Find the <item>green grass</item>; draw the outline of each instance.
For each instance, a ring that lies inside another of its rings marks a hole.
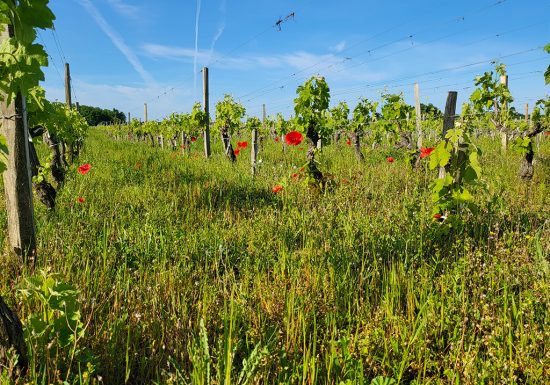
[[[497,141],[481,140],[485,186],[475,193],[481,211],[475,215],[463,213],[464,224],[448,232],[431,218],[429,182],[434,175],[425,168],[411,171],[398,151],[382,148],[365,151],[366,163],[360,166],[346,142],[323,149],[321,167],[335,183],[319,195],[289,177],[303,165],[305,152],[292,147],[284,155],[280,145],[268,140],[257,178],[250,177],[250,149],[242,151],[235,166],[219,154],[205,161],[198,141],[190,157],[138,143],[110,141],[104,134],[93,129],[78,162],[93,164],[89,174],[80,176],[72,166],[57,199],[58,208],[50,214],[39,203],[35,203],[39,250],[36,269],[59,274],[58,279],[78,287],[84,331],[77,347],[93,356],[88,371],[67,359],[73,350],[64,346],[46,354],[36,339],[31,340],[31,372],[22,382],[45,384],[67,379],[71,383],[94,383],[100,375],[104,384],[231,384],[367,384],[380,375],[406,384],[544,384],[550,376],[550,207],[550,140],[543,140],[538,154],[535,179],[527,185],[516,176],[520,158],[511,151],[505,156],[499,155]],[[24,320],[44,310],[43,302],[24,300],[15,287],[25,287],[29,273],[3,251],[0,292]],[[4,199],[0,199],[0,222],[5,229]],[[274,195],[270,189],[281,181],[285,189]],[[0,245],[7,251],[5,232],[1,232]],[[387,155],[395,156],[394,164],[385,161]]]

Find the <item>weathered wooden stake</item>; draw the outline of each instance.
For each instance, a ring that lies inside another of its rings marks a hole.
[[[65,63],[65,103],[69,109],[73,108],[73,100],[71,92],[71,68],[69,63]],[[67,160],[65,156],[67,146],[64,142],[60,144],[61,148],[61,158],[66,167],[67,165]],[[74,160],[75,154],[74,143],[70,143],[68,147],[69,147],[69,161],[72,163]]]
[[[457,97],[457,91],[449,91],[446,103],[444,114],[444,118],[442,134],[442,139],[445,140],[446,135],[448,131],[454,128],[455,120],[456,109]],[[439,167],[439,178],[445,178],[446,172],[445,167]]]
[[[67,107],[72,108],[72,104],[71,85],[70,67],[69,63],[65,63],[65,96]]]
[[[258,152],[258,131],[256,127],[255,126],[252,130],[252,135],[251,158],[251,164],[252,176],[256,175],[257,156]],[[265,132],[266,117],[266,113],[265,104],[263,104],[263,114],[262,121],[263,131]]]
[[[0,104],[1,123],[0,128],[0,134],[5,137],[8,150],[7,161],[7,169],[3,174],[8,227],[8,236],[11,250],[23,258],[24,262],[29,262],[34,266],[34,258],[36,251],[36,243],[33,211],[33,201],[30,164],[28,147],[29,137],[27,122],[25,99],[19,92],[11,103],[7,104],[3,95],[4,100]],[[0,42],[10,38],[13,34],[13,29],[9,26],[0,33]]]
[[[202,71],[203,75],[203,103],[204,111],[206,115],[204,133],[203,131],[205,157],[208,158],[211,156],[210,133],[210,126],[209,103],[209,73],[208,67],[203,67]]]
[[[529,104],[527,103],[526,102],[525,107],[524,113],[525,117],[524,117],[526,122],[530,121],[529,120]]]
[[[501,145],[503,153],[506,153],[508,145],[508,133],[502,130],[501,135]],[[508,87],[508,76],[503,74],[500,78],[500,83],[505,85],[507,89]],[[503,106],[499,106],[501,110],[500,112],[502,113],[508,110],[508,106],[506,105]]]
[[[256,174],[257,155],[258,147],[258,131],[255,127],[252,130],[252,136],[251,157],[251,165],[252,175],[255,176]]]
[[[28,146],[29,138],[26,116],[25,98],[19,93],[15,100],[9,105],[2,101],[1,112],[3,117],[0,132],[6,139],[9,152],[7,159],[7,170],[3,173],[8,221],[8,234],[12,250],[18,255],[22,256],[24,260],[33,260],[35,254],[36,244],[33,211],[33,202],[31,176]]]
[[[416,123],[416,129],[418,137],[417,138],[417,147],[419,150],[422,146],[423,142],[423,136],[421,124],[421,108],[420,104],[419,85],[418,83],[415,83],[414,86],[415,101]]]
[[[147,123],[148,121],[148,114],[147,103],[144,103],[144,122]]]
[[[259,136],[259,146],[263,151],[264,137],[268,132],[266,125],[267,124],[267,120],[266,105],[264,104],[262,104],[262,130],[264,134]]]
[[[68,108],[72,108],[71,84],[70,69],[69,63],[65,63],[65,101]],[[66,152],[67,154],[67,146],[65,142],[60,142],[59,147],[60,147],[61,159],[64,168],[68,166]],[[69,148],[69,155],[72,161],[73,154],[72,148]]]
[[[10,348],[14,348],[18,356],[18,367],[22,375],[25,374],[28,366],[28,360],[26,344],[25,344],[22,325],[16,313],[11,310],[5,303],[2,297],[0,295],[0,365],[6,364],[7,352]]]

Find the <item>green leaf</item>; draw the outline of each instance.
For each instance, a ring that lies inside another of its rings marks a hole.
[[[371,381],[370,385],[393,385],[397,384],[396,380],[395,380],[392,378],[385,377],[381,376],[378,376]]]
[[[8,150],[6,138],[2,135],[0,135],[0,154],[2,154],[6,155],[10,152]]]
[[[49,9],[48,4],[49,0],[19,0],[18,14],[24,24],[34,28],[40,28],[42,29],[53,28],[53,22],[55,19],[53,12]]]
[[[482,96],[481,91],[482,93],[481,89],[477,89],[471,94],[470,99],[474,104],[477,102],[481,100]]]
[[[432,170],[438,167],[445,167],[448,163],[451,157],[451,153],[447,150],[445,142],[440,142],[434,151],[430,154],[430,169]]]
[[[463,134],[463,130],[457,128],[457,129],[449,129],[445,137],[452,143],[456,146],[461,138]]]
[[[466,189],[462,189],[462,191],[454,191],[453,194],[453,198],[457,201],[463,203],[470,202],[474,199],[470,192]]]
[[[479,162],[479,157],[477,152],[471,152],[469,156],[470,165],[469,166],[475,171],[477,178],[481,178],[481,166]]]
[[[320,76],[313,76],[297,88],[297,97],[294,101],[294,108],[296,116],[296,121],[301,132],[306,132],[312,127],[322,139],[326,140],[334,129],[334,125],[326,125],[326,113],[328,109],[330,98],[330,91],[325,79]]]
[[[0,135],[0,173],[1,173],[7,170],[7,163],[8,161],[7,156],[9,152],[8,149],[6,139],[4,136]]]
[[[31,333],[37,336],[41,336],[46,330],[48,325],[45,321],[43,321],[40,315],[36,314],[32,315],[31,315],[27,321],[27,326],[29,327],[30,326]]]

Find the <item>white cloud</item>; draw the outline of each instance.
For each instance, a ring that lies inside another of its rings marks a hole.
[[[204,60],[208,58],[208,51],[200,51],[196,53],[195,49],[189,48],[170,46],[163,45],[157,44],[143,44],[142,49],[145,54],[154,58],[158,58],[163,59],[191,61],[197,54],[197,59]]]
[[[347,45],[345,40],[342,41],[336,45],[332,47],[330,47],[331,50],[336,52],[339,53],[343,51],[346,47]]]
[[[142,54],[148,57],[155,59],[173,60],[178,61],[183,61],[192,63],[196,55],[197,62],[202,63],[207,61],[211,53],[207,50],[195,50],[195,48],[188,48],[179,46],[175,46],[152,43],[148,43],[141,46]]]
[[[293,72],[298,75],[298,78],[310,76],[317,73],[329,76],[334,79],[339,79],[353,81],[378,81],[386,78],[386,71],[381,72],[363,66],[357,71],[344,71],[350,59],[333,54],[317,54],[301,51],[275,55],[246,55],[238,57],[228,57],[214,52],[210,57],[210,51],[200,50],[196,53],[194,49],[182,47],[168,46],[157,44],[144,44],[141,49],[146,56],[157,59],[173,60],[192,64],[196,54],[197,62],[203,66],[214,62],[216,67],[232,70],[245,71],[257,70],[262,68],[266,69]],[[288,79],[290,74],[286,73]]]
[[[126,3],[121,0],[107,0],[111,7],[120,14],[124,16],[129,18],[136,19],[140,17],[140,9],[138,6],[132,5]]]
[[[210,55],[212,56],[216,44],[218,40],[222,35],[225,29],[226,9],[227,7],[226,0],[222,0],[220,4],[219,10],[221,14],[221,19],[219,23],[218,24],[217,30],[211,42],[210,49]]]
[[[195,60],[197,65],[205,66],[214,61],[219,60],[217,64],[219,67],[228,68],[243,68],[243,66],[253,64],[251,63],[247,64],[246,59],[225,57],[217,53],[213,53],[209,50],[197,50],[190,48],[163,45],[159,44],[145,44],[141,47],[144,55],[156,59],[172,60],[189,63],[193,63],[194,68]]]
[[[81,4],[107,36],[109,37],[112,42],[125,57],[146,83],[151,84],[155,83],[154,79],[145,69],[136,55],[126,44],[123,39],[114,28],[112,28],[90,0],[80,0]]]
[[[207,50],[200,50],[196,53],[194,49],[182,47],[169,46],[158,44],[144,44],[141,49],[145,55],[154,58],[187,62],[191,63],[196,55],[197,62],[205,66],[210,62],[217,61],[216,65],[220,67],[234,69],[247,70],[258,67],[277,68],[291,67],[298,70],[303,70],[311,67],[313,69],[316,65],[325,67],[329,64],[337,64],[345,60],[332,54],[324,55],[320,55],[309,53],[302,51],[284,54],[268,56],[262,55],[246,55],[239,57],[231,57]]]
[[[280,58],[284,64],[300,70],[304,70],[309,69],[314,70],[320,67],[325,67],[328,65],[335,65],[343,60],[343,59],[331,54],[318,55],[302,51],[281,55]]]

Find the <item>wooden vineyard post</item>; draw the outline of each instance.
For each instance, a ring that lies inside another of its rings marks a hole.
[[[71,81],[70,80],[70,68],[69,63],[65,63],[65,100],[66,104],[69,109],[72,107],[72,100],[70,86]],[[63,168],[68,166],[67,159],[67,147],[65,142],[59,142],[59,146]],[[68,152],[71,152],[70,148]]]
[[[255,176],[256,174],[257,155],[258,147],[258,132],[257,128],[253,128],[252,131],[252,136],[251,157],[251,163],[252,175]]]
[[[251,163],[252,175],[255,176],[256,174],[257,157],[258,151],[258,131],[257,127],[253,127],[252,130],[252,135],[251,158]],[[262,125],[265,133],[266,112],[265,108],[265,104],[263,104],[263,116]]]
[[[529,105],[527,102],[525,105],[524,115],[525,115],[524,119],[525,117],[525,122],[529,122]]]
[[[7,157],[7,169],[3,175],[6,200],[6,207],[8,218],[8,235],[11,248],[16,254],[33,263],[36,246],[33,210],[32,188],[28,145],[29,139],[27,124],[24,116],[25,102],[22,95],[18,94],[15,100],[8,106],[4,101],[1,106],[2,122],[1,134],[6,138],[9,153]]]
[[[418,149],[422,148],[423,142],[423,136],[421,124],[421,108],[420,104],[419,85],[418,83],[415,83],[414,86],[415,103],[416,121],[416,129],[418,137],[417,138],[417,147]]]
[[[508,136],[507,132],[503,131],[501,133],[501,143],[502,153],[506,153],[508,145]],[[500,83],[504,85],[508,88],[508,76],[503,74],[500,78]],[[507,110],[508,106],[504,105],[505,106],[499,106],[500,110],[501,109],[500,113],[502,113]]]
[[[146,124],[148,121],[148,110],[147,103],[144,103],[144,122],[142,123]],[[149,136],[149,137],[151,141],[151,144],[154,148],[155,144],[155,140],[152,133],[147,133],[149,134],[145,134],[145,137]]]
[[[24,338],[22,325],[16,313],[11,310],[5,303],[2,297],[0,295],[0,364],[6,363],[7,352],[10,348],[14,348],[18,356],[18,368],[21,374],[25,374],[28,366],[28,361],[27,350]]]
[[[18,91],[15,100],[8,104],[5,100],[6,95],[2,95],[4,100],[0,104],[0,134],[5,138],[8,151],[6,169],[3,173],[6,204],[8,232],[8,240],[11,251],[22,258],[24,263],[34,267],[36,251],[36,244],[29,151],[30,146],[25,103],[23,95]],[[27,349],[24,339],[22,325],[17,316],[4,302],[0,295],[0,367],[6,363],[6,352],[13,347],[18,356],[18,369],[24,374],[28,365]],[[0,43],[14,35],[12,28],[8,24],[0,34]]]
[[[65,94],[66,104],[68,108],[72,108],[72,104],[71,85],[70,66],[69,63],[65,63]]]
[[[32,188],[29,154],[29,133],[27,125],[25,100],[19,91],[14,101],[8,104],[4,100],[0,104],[1,124],[0,133],[5,137],[8,150],[7,161],[7,169],[3,174],[8,224],[8,237],[11,250],[23,258],[25,262],[34,265],[34,259],[36,251],[36,245]],[[0,34],[0,41],[7,39],[12,33],[11,28],[7,28]]]
[[[455,120],[456,109],[457,97],[457,91],[449,91],[447,98],[446,103],[444,114],[443,128],[442,133],[442,139],[446,141],[446,135],[448,131],[454,128]],[[445,167],[439,167],[439,179],[445,178],[446,172]]]
[[[51,173],[58,187],[64,182],[65,174],[65,165],[66,165],[64,144],[60,141],[54,133],[47,131],[44,134],[44,141],[52,151],[52,157],[50,163]],[[65,62],[65,92],[66,102],[71,102],[70,87],[70,71],[69,64]]]
[[[266,133],[268,133],[266,125],[267,123],[267,117],[266,106],[265,104],[266,103],[262,104],[262,129],[263,135],[260,135],[259,138],[261,149],[263,149],[263,143]]]
[[[208,158],[211,156],[210,131],[210,126],[209,103],[209,76],[208,67],[203,67],[202,71],[203,75],[203,106],[205,114],[205,126],[203,134],[204,138],[204,147],[205,157]]]
[[[68,108],[72,110],[72,103],[71,82],[70,67],[69,63],[65,63],[65,101]],[[74,162],[75,152],[74,143],[69,144],[69,152],[68,156],[71,163]],[[62,154],[62,159],[65,160],[66,143],[63,143],[61,148]]]

